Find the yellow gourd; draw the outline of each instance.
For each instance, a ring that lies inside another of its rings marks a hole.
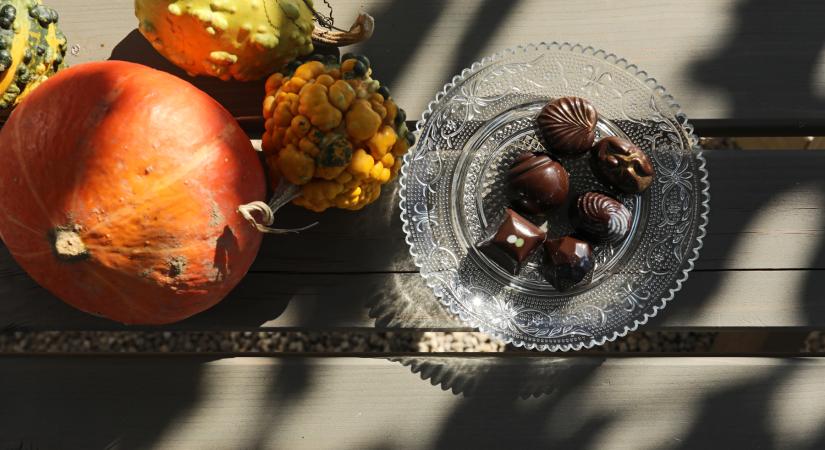
[[[0,111],[12,108],[40,84],[64,66],[64,59],[67,48],[67,40],[58,27],[58,13],[53,9],[42,5],[39,0],[0,0]]]
[[[348,32],[330,32],[316,27],[312,0],[135,0],[135,11],[141,32],[162,55],[191,75],[208,75],[227,80],[232,78],[243,81],[260,79],[280,69],[292,59],[313,52],[313,40],[332,45],[347,45],[370,38],[373,30],[373,19],[367,14],[361,14]]]
[[[315,212],[334,207],[353,210],[360,209],[379,198],[382,186],[397,176],[401,167],[402,157],[414,142],[413,134],[406,128],[404,111],[397,107],[388,89],[372,78],[368,58],[346,54],[341,64],[336,57],[313,56],[311,61],[291,63],[287,73],[274,73],[266,82],[266,96],[262,105],[267,128],[261,141],[272,180],[283,179],[301,188],[301,195],[293,202]]]

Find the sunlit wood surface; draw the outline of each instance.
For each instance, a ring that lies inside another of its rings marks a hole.
[[[0,409],[0,448],[78,448],[239,449],[243,448],[326,449],[534,448],[687,449],[705,448],[816,449],[824,446],[825,359],[817,358],[684,358],[432,357],[427,359],[317,358],[143,358],[139,357],[33,358],[0,358],[2,405]]]
[[[797,119],[825,121],[825,56],[821,45],[825,37],[820,21],[825,15],[825,2],[810,0],[783,2],[720,0],[696,0],[570,1],[561,0],[335,0],[333,14],[339,27],[347,28],[359,11],[367,11],[377,19],[374,39],[352,50],[361,51],[371,58],[376,76],[390,86],[410,118],[418,118],[426,105],[453,75],[485,56],[522,44],[558,41],[577,42],[617,54],[638,65],[665,85],[684,107],[689,117],[700,119]],[[68,60],[69,64],[110,58],[137,61],[186,76],[159,56],[138,32],[132,0],[93,1],[85,0],[54,0],[47,2],[60,12],[60,24],[74,48]],[[263,92],[261,83],[227,83],[201,78],[194,82],[210,92],[238,116],[259,116]],[[325,11],[321,1],[317,8]]]
[[[0,448],[360,448],[590,448],[665,449],[719,448],[814,449],[824,447],[825,360],[821,358],[697,357],[563,357],[559,354],[491,357],[411,356],[388,359],[345,357],[120,357],[116,356],[0,357]],[[353,49],[370,55],[375,72],[414,120],[449,78],[481,57],[525,42],[577,41],[615,53],[641,66],[668,88],[692,120],[730,124],[758,136],[761,126],[783,125],[787,131],[825,125],[824,1],[699,0],[565,1],[525,0],[334,0],[336,24],[344,27],[362,8],[377,18],[374,40]],[[804,142],[749,141],[765,151],[707,151],[712,198],[710,224],[701,257],[683,291],[648,328],[663,330],[804,330],[825,327],[825,152],[790,148],[823,149],[825,141],[799,139]],[[278,226],[300,226],[318,220],[321,225],[298,236],[267,236],[253,270],[229,298],[210,311],[164,330],[467,330],[441,308],[407,254],[394,184],[378,203],[360,212],[329,211],[320,216],[289,206],[278,215]],[[69,64],[112,58],[135,61],[187,77],[157,54],[137,31],[132,1],[50,0],[70,41]],[[32,281],[0,245],[0,330],[110,330],[124,327],[72,310]],[[239,118],[260,116],[262,83],[229,83],[198,77],[189,80],[214,96]]]

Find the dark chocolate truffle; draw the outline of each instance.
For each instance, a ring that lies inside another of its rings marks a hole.
[[[519,157],[507,174],[507,190],[508,198],[516,209],[526,214],[540,214],[563,204],[568,194],[569,188],[569,175],[563,166],[545,154],[539,153],[527,153]]]
[[[563,156],[575,156],[583,154],[592,148],[595,138],[595,131],[598,118],[598,114],[590,102],[582,98],[576,97],[562,97],[547,104],[538,115],[537,124],[546,144],[551,152]]]
[[[560,238],[547,240],[544,244],[544,258],[543,275],[548,282],[560,291],[568,290],[584,280],[594,267],[594,261],[590,243],[568,236]]]
[[[627,140],[619,137],[612,136],[600,140],[592,151],[591,156],[591,167],[594,173],[604,182],[613,186],[624,193],[633,194],[642,192],[648,188],[653,180],[654,174],[653,166],[649,158],[638,146]]]
[[[520,269],[521,265],[544,241],[546,236],[545,232],[509,208],[505,212],[505,217],[495,234],[489,239],[478,246],[480,252],[488,257],[511,274],[516,275]]]
[[[619,201],[607,195],[596,192],[588,192],[579,196],[573,206],[571,221],[578,232],[584,236],[599,242],[615,243],[624,238],[630,229],[632,217],[630,211]]]

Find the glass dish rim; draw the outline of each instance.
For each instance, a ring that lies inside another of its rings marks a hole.
[[[710,194],[706,163],[693,128],[677,102],[657,80],[626,59],[594,47],[575,43],[553,41],[549,43],[543,42],[518,45],[482,58],[452,77],[428,104],[416,126],[416,133],[420,136],[435,108],[448,93],[470,75],[491,64],[506,57],[530,51],[571,51],[602,60],[627,72],[639,80],[667,104],[673,116],[683,129],[697,163],[697,172],[701,175],[697,187],[702,200],[699,209],[699,222],[694,244],[687,253],[685,265],[662,299],[640,317],[624,325],[623,330],[573,344],[546,344],[527,341],[496,332],[453,306],[454,302],[447,293],[437,288],[437,281],[429,274],[422,272],[420,274],[442,304],[463,322],[506,343],[519,347],[547,351],[565,351],[587,349],[604,344],[625,336],[658,315],[681,289],[695,265],[706,236],[710,206]],[[418,253],[412,238],[411,221],[406,208],[408,170],[411,159],[416,152],[413,148],[404,157],[399,179],[400,215],[406,242],[415,265],[419,269],[423,268],[425,255]]]

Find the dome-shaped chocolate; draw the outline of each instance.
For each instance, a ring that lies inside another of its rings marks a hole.
[[[575,97],[563,97],[550,102],[542,109],[537,118],[537,124],[540,132],[549,150],[554,153],[565,156],[576,156],[584,153],[592,148],[595,138],[595,131],[598,118],[597,112],[591,103],[583,98]]]
[[[653,181],[654,169],[649,157],[637,146],[631,142],[622,138],[612,136],[600,140],[594,148],[591,154],[591,168],[598,178],[625,193],[634,194],[642,192],[648,188]]]
[[[618,242],[626,236],[630,228],[632,217],[630,211],[619,201],[607,195],[596,192],[588,192],[579,196],[573,206],[571,221],[578,232],[584,236],[600,242]]]
[[[542,153],[526,153],[517,159],[507,174],[507,192],[508,198],[516,209],[526,214],[540,214],[563,204],[569,192],[569,174],[561,164]]]

